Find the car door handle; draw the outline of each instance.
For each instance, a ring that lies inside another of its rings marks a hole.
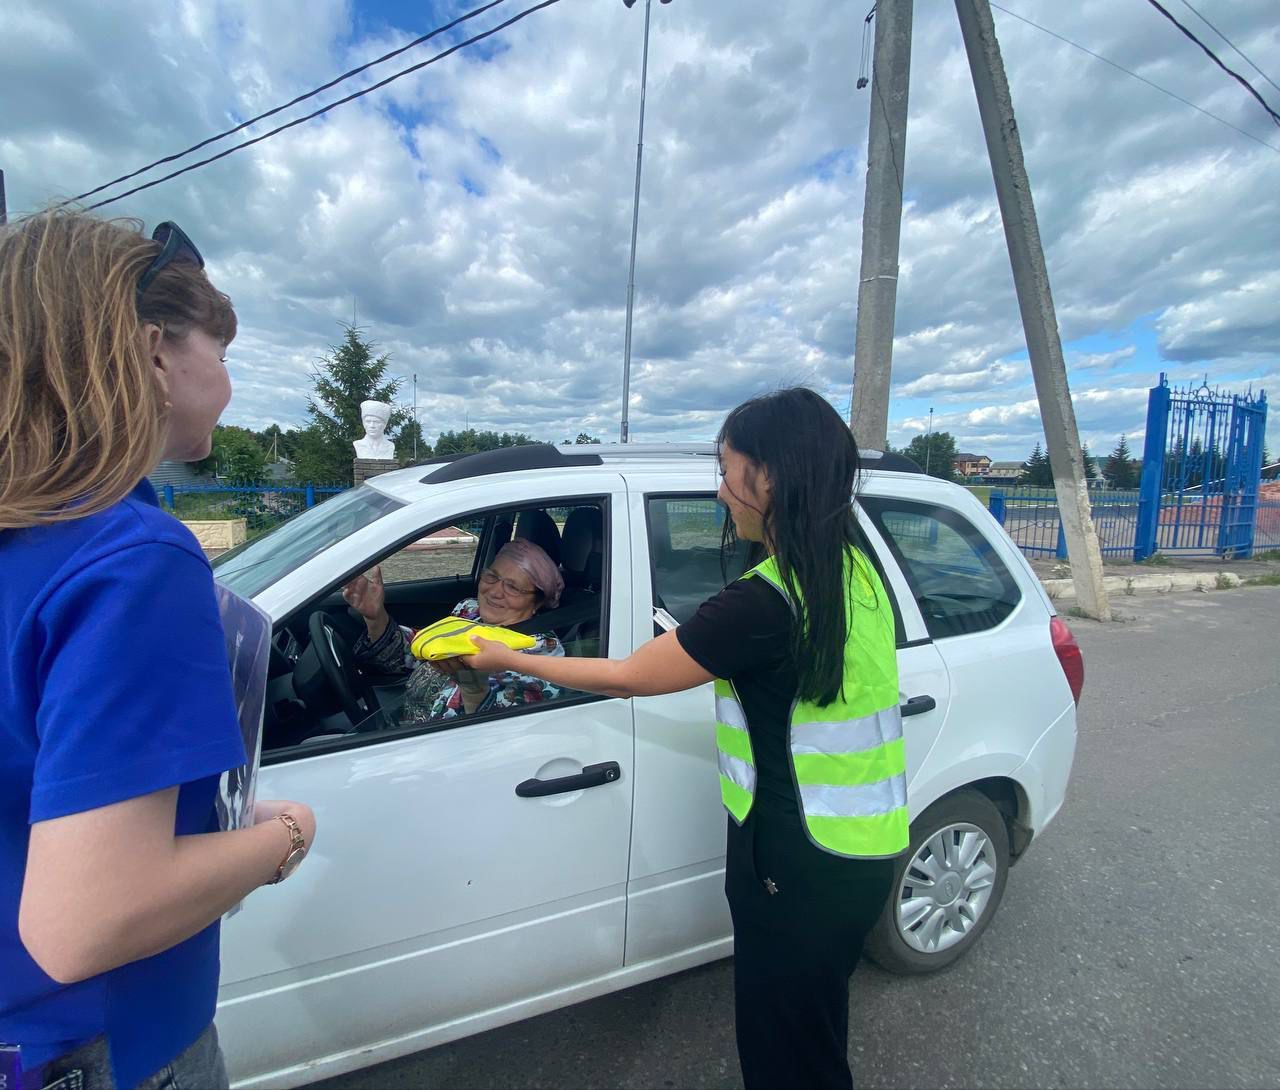
[[[621,774],[619,765],[615,760],[583,767],[581,774],[545,779],[532,778],[521,782],[515,788],[516,795],[524,798],[539,797],[579,790],[607,784],[619,780]]]
[[[921,714],[934,710],[936,706],[936,700],[931,696],[925,694],[908,699],[905,704],[900,706],[900,713],[903,718]]]

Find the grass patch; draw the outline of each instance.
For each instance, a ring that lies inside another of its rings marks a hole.
[[[985,506],[989,506],[990,495],[993,490],[993,486],[964,486]]]
[[[1080,606],[1071,606],[1064,610],[1065,615],[1074,619],[1089,619],[1090,615]]]
[[[1235,582],[1224,573],[1217,573],[1215,580],[1215,589],[1220,590],[1232,589],[1238,584]]]
[[[1144,566],[1157,567],[1166,567],[1171,566],[1173,562],[1164,554],[1157,552],[1139,562]]]
[[[1280,562],[1280,549],[1269,549],[1259,553],[1255,553],[1252,559],[1265,562]]]
[[[1280,573],[1268,573],[1268,574],[1253,577],[1245,580],[1246,585],[1263,586],[1280,586]]]

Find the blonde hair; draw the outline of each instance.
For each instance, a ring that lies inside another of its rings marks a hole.
[[[143,323],[158,324],[166,338],[181,340],[195,327],[226,344],[235,336],[236,318],[228,297],[214,289],[200,268],[192,263],[170,263],[138,298],[138,279],[160,252],[160,245],[143,235],[138,220],[102,220],[77,210],[55,210],[39,213],[0,231],[0,530],[47,524],[82,517],[107,508],[127,495],[161,458],[165,436],[163,395],[147,345]]]

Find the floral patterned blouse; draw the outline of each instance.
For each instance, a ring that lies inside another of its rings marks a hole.
[[[405,704],[401,713],[401,725],[451,718],[465,713],[461,689],[453,679],[427,662],[417,660],[409,653],[410,637],[392,620],[377,641],[370,641],[364,633],[357,640],[353,649],[355,659],[361,665],[390,676],[408,676]],[[488,694],[475,711],[479,712],[555,700],[562,692],[556,685],[531,676],[508,671],[488,677]],[[552,633],[531,634],[536,644],[522,653],[564,656],[563,646]],[[453,616],[471,620],[480,620],[478,600],[471,597],[458,603],[452,611]]]

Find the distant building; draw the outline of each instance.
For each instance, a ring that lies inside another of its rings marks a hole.
[[[212,483],[212,477],[199,475],[192,464],[178,461],[166,461],[161,462],[148,474],[148,478],[157,491],[166,485],[175,485],[190,484],[199,482]]]
[[[1023,463],[1018,461],[996,461],[990,463],[987,471],[984,475],[984,482],[993,485],[1009,485],[1017,483],[1023,470]]]
[[[968,453],[958,453],[953,462],[956,473],[963,478],[986,475],[992,466],[992,461],[988,456]]]

